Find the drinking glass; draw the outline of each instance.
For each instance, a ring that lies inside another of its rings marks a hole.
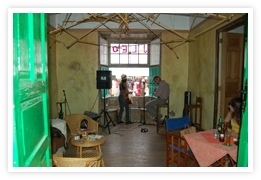
[[[79,143],[82,144],[84,143],[84,138],[80,138]]]
[[[225,134],[225,145],[230,146],[231,144],[231,134],[228,130]]]
[[[213,134],[214,139],[219,139],[219,133],[217,129],[214,129]]]

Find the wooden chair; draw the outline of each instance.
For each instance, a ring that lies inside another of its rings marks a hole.
[[[227,155],[221,158],[217,161],[214,163],[209,166],[211,167],[236,167],[236,162],[230,157],[232,156]]]
[[[55,154],[53,154],[53,161],[55,166],[58,167],[101,167],[102,161],[102,154],[97,151],[98,154],[92,157],[86,157],[82,158],[76,157],[65,157],[64,158],[63,153]]]
[[[75,136],[79,134],[79,133],[81,122],[84,118],[85,119],[88,121],[88,130],[94,134],[98,134],[98,129],[99,125],[96,121],[85,115],[81,114],[70,114],[65,116],[65,120],[68,126],[69,130],[67,142],[68,142]]]
[[[189,117],[190,116],[185,116],[183,117],[166,119],[166,166],[168,167],[172,165],[174,163],[178,166],[183,166],[187,167],[188,166],[193,167],[197,162],[184,137],[181,137],[179,131],[183,129],[188,125],[190,124]]]
[[[196,97],[196,103],[194,104],[189,104],[185,105],[184,109],[185,111],[183,115],[190,115],[190,120],[191,124],[197,128],[198,131],[203,130],[201,126],[202,126],[202,106],[203,104],[202,97]]]

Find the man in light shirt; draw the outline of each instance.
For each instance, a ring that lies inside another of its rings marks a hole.
[[[153,79],[154,83],[155,83],[159,86],[154,90],[153,95],[157,97],[157,99],[154,99],[147,103],[146,103],[145,107],[150,115],[152,116],[154,120],[156,120],[163,117],[162,116],[160,113],[159,117],[155,117],[157,116],[157,112],[156,105],[166,104],[167,101],[169,97],[170,92],[170,88],[168,83],[163,80],[158,76],[154,76]]]

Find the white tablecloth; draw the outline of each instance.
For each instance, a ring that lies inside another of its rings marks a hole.
[[[56,128],[60,130],[64,135],[66,140],[67,140],[67,134],[66,121],[61,119],[51,119],[51,126]]]

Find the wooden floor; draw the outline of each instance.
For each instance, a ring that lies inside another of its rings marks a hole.
[[[115,124],[115,127],[111,123],[109,128],[107,127],[105,128],[99,127],[99,134],[106,136],[106,142],[101,146],[104,160],[105,164],[105,167],[166,167],[166,149],[165,130],[164,126],[159,128],[159,133],[156,132],[156,124],[147,124],[137,123],[127,124],[124,123],[120,124]],[[65,151],[64,156],[68,156],[72,157],[76,156],[76,148],[70,143],[68,143],[68,147]],[[149,132],[141,132],[141,128],[147,128]],[[171,167],[177,167],[177,164],[172,164]],[[197,163],[194,167],[198,167]]]
[[[108,167],[165,167],[166,162],[165,161],[166,152],[165,149],[165,134],[157,134],[156,131],[155,125],[145,125],[136,123],[127,125],[123,124],[117,125],[111,128],[111,134],[106,135],[106,143],[102,147],[107,168]],[[148,132],[144,133],[140,131],[143,128],[147,128]]]
[[[166,163],[165,138],[165,134],[163,130],[156,134],[156,125],[146,125],[139,123],[128,124],[122,123],[124,124],[115,124],[114,127],[111,123],[110,127],[103,128],[99,127],[99,134],[102,134],[106,136],[106,143],[102,145],[102,150],[106,167],[166,167]],[[74,147],[69,143],[65,153],[65,155],[74,154],[76,151],[75,147]],[[147,128],[148,132],[144,133],[140,131],[143,128]],[[109,135],[109,129],[111,133]]]

